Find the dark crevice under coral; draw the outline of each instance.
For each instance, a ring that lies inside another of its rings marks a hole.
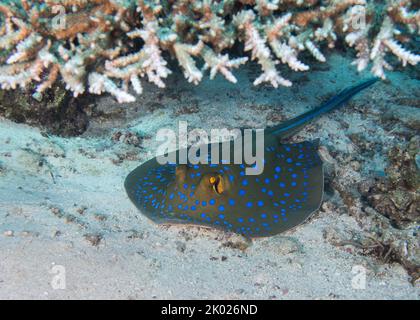
[[[85,132],[89,124],[89,110],[93,108],[94,104],[92,97],[84,96],[77,98],[72,97],[71,93],[65,90],[60,86],[55,86],[54,88],[47,90],[42,101],[38,101],[32,97],[33,89],[24,90],[8,91],[0,90],[0,115],[13,121],[19,123],[24,123],[38,127],[46,131],[47,133],[62,136],[77,136]]]

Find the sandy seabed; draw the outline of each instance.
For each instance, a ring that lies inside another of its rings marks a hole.
[[[235,85],[221,79],[203,81],[199,86],[191,86],[179,75],[172,75],[163,91],[145,83],[144,94],[132,105],[119,105],[110,97],[99,97],[97,108],[112,117],[93,119],[87,131],[81,137],[65,138],[48,135],[35,128],[0,118],[0,299],[51,299],[85,298],[138,299],[245,299],[420,299],[420,288],[401,263],[381,259],[346,240],[368,236],[380,220],[385,232],[410,243],[406,255],[410,261],[419,261],[417,225],[411,224],[402,229],[392,229],[386,218],[372,212],[363,218],[345,205],[340,192],[333,187],[344,181],[352,185],[376,175],[382,175],[387,165],[387,151],[394,146],[405,142],[398,126],[409,127],[420,121],[420,109],[414,105],[397,103],[395,98],[420,99],[420,83],[405,73],[395,72],[389,75],[391,82],[375,84],[342,109],[322,117],[298,134],[297,140],[320,139],[322,155],[326,160],[328,182],[324,205],[308,221],[294,230],[272,237],[248,241],[239,236],[202,228],[186,226],[157,226],[141,214],[128,199],[123,188],[123,181],[129,172],[153,155],[158,145],[154,138],[158,129],[165,127],[176,129],[178,120],[187,120],[190,128],[227,128],[247,127],[262,128],[300,114],[346,87],[355,84],[370,75],[358,75],[345,57],[331,56],[327,64],[309,73],[293,74],[294,87],[274,89],[267,86],[253,87],[252,82],[259,68],[247,67],[236,72],[239,82]],[[349,137],[355,134],[364,135],[368,142],[377,147],[369,156],[362,155]],[[384,115],[390,113],[401,122],[394,130],[384,125]]]

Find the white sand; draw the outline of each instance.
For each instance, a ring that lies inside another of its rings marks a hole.
[[[249,68],[236,72],[240,81],[236,86],[225,81],[205,81],[195,88],[179,77],[171,77],[166,92],[145,84],[145,94],[134,104],[122,106],[107,97],[101,98],[99,108],[107,112],[122,109],[122,116],[102,123],[93,121],[88,131],[80,138],[62,138],[44,135],[37,129],[0,119],[0,299],[23,298],[27,299],[108,298],[129,299],[182,298],[333,299],[419,299],[420,288],[410,284],[407,272],[398,264],[383,264],[374,257],[364,256],[355,247],[336,247],[327,239],[330,234],[362,234],[366,229],[347,213],[346,208],[336,209],[342,205],[338,196],[327,198],[333,209],[318,212],[306,223],[294,230],[274,237],[255,240],[244,250],[228,246],[232,242],[247,247],[246,241],[240,237],[217,231],[184,226],[159,227],[145,218],[128,199],[123,188],[123,182],[126,175],[155,151],[154,133],[161,127],[176,128],[177,120],[188,120],[191,127],[213,128],[249,126],[262,127],[273,124],[265,119],[269,113],[292,117],[323,101],[326,97],[361,79],[343,58],[331,57],[331,70],[294,75],[296,83],[292,89],[263,87],[253,88],[250,82],[257,73]],[[391,146],[397,143],[397,137],[387,135],[372,119],[371,115],[380,113],[390,94],[408,98],[419,84],[404,74],[395,73],[390,77],[394,85],[378,84],[354,100],[359,110],[368,105],[370,114],[363,115],[352,108],[323,117],[298,136],[303,139],[321,138],[321,144],[331,151],[342,152],[356,151],[347,134],[371,129],[374,136]],[[110,139],[116,127],[151,137],[144,140],[142,149]],[[362,168],[358,180],[373,170],[382,171],[386,165],[385,150],[370,161],[370,168]],[[353,289],[355,265],[366,269],[366,289]],[[53,289],[55,270],[54,266],[63,266],[65,270],[65,289]],[[419,109],[406,106],[400,111],[403,122],[420,118]],[[174,115],[180,107],[198,106],[198,113]],[[124,159],[116,163],[118,156],[128,152],[138,156],[137,160]],[[161,103],[152,113],[148,108],[155,102]],[[97,244],[93,243],[98,235],[103,239]],[[306,76],[308,81],[298,85]]]

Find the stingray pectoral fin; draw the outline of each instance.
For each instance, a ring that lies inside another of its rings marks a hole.
[[[318,211],[322,203],[324,190],[324,180],[323,167],[321,162],[319,164],[311,168],[307,173],[308,178],[306,180],[307,186],[307,190],[303,192],[307,192],[307,196],[306,200],[299,202],[296,209],[287,216],[288,218],[281,232],[294,228],[299,225],[303,223],[311,216]]]
[[[274,189],[274,206],[267,210],[267,214],[259,223],[267,222],[267,228],[258,233],[253,235],[258,237],[263,236],[269,236],[284,232],[294,228],[304,222],[319,209],[323,198],[324,184],[323,169],[322,162],[317,152],[317,142],[305,142],[301,146],[287,145],[280,146],[280,150],[288,150],[287,155],[291,157],[286,161],[281,159],[275,164],[282,168],[278,175],[280,183],[278,188]],[[273,216],[273,219],[268,219]]]
[[[124,187],[129,198],[137,207],[135,195],[136,193],[136,185],[140,176],[139,171],[141,171],[141,167],[140,166],[135,169],[129,173],[124,182]]]
[[[171,210],[168,210],[168,205],[165,203],[167,186],[175,182],[175,174],[176,166],[170,164],[162,165],[154,158],[137,167],[137,168],[129,173],[124,183],[125,189],[129,198],[142,213],[153,221],[157,223],[171,218]]]

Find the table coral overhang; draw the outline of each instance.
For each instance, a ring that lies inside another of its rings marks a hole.
[[[327,48],[332,49],[341,40],[356,51],[357,58],[354,62],[360,72],[372,64],[371,71],[376,76],[385,78],[385,70],[393,68],[386,60],[387,55],[395,55],[405,67],[408,63],[415,66],[420,60],[420,55],[411,52],[403,47],[402,42],[410,43],[420,32],[420,12],[418,2],[407,0],[387,0],[380,4],[372,0],[172,0],[165,1],[152,0],[11,0],[0,4],[0,85],[2,89],[15,89],[37,82],[34,97],[41,98],[44,91],[60,79],[75,96],[87,92],[98,94],[109,92],[121,103],[134,101],[135,97],[129,90],[131,86],[137,95],[142,93],[142,77],[160,87],[165,87],[164,79],[171,73],[166,60],[169,55],[177,60],[189,82],[196,84],[201,81],[205,72],[209,69],[211,79],[219,72],[229,81],[237,82],[232,70],[249,61],[247,56],[232,58],[235,43],[243,43],[243,51],[261,65],[262,73],[254,82],[255,86],[266,81],[275,87],[292,85],[291,81],[282,77],[276,65],[283,64],[295,71],[307,71],[311,67],[299,60],[299,52],[308,51],[317,61],[324,62],[328,59],[324,54]]]

